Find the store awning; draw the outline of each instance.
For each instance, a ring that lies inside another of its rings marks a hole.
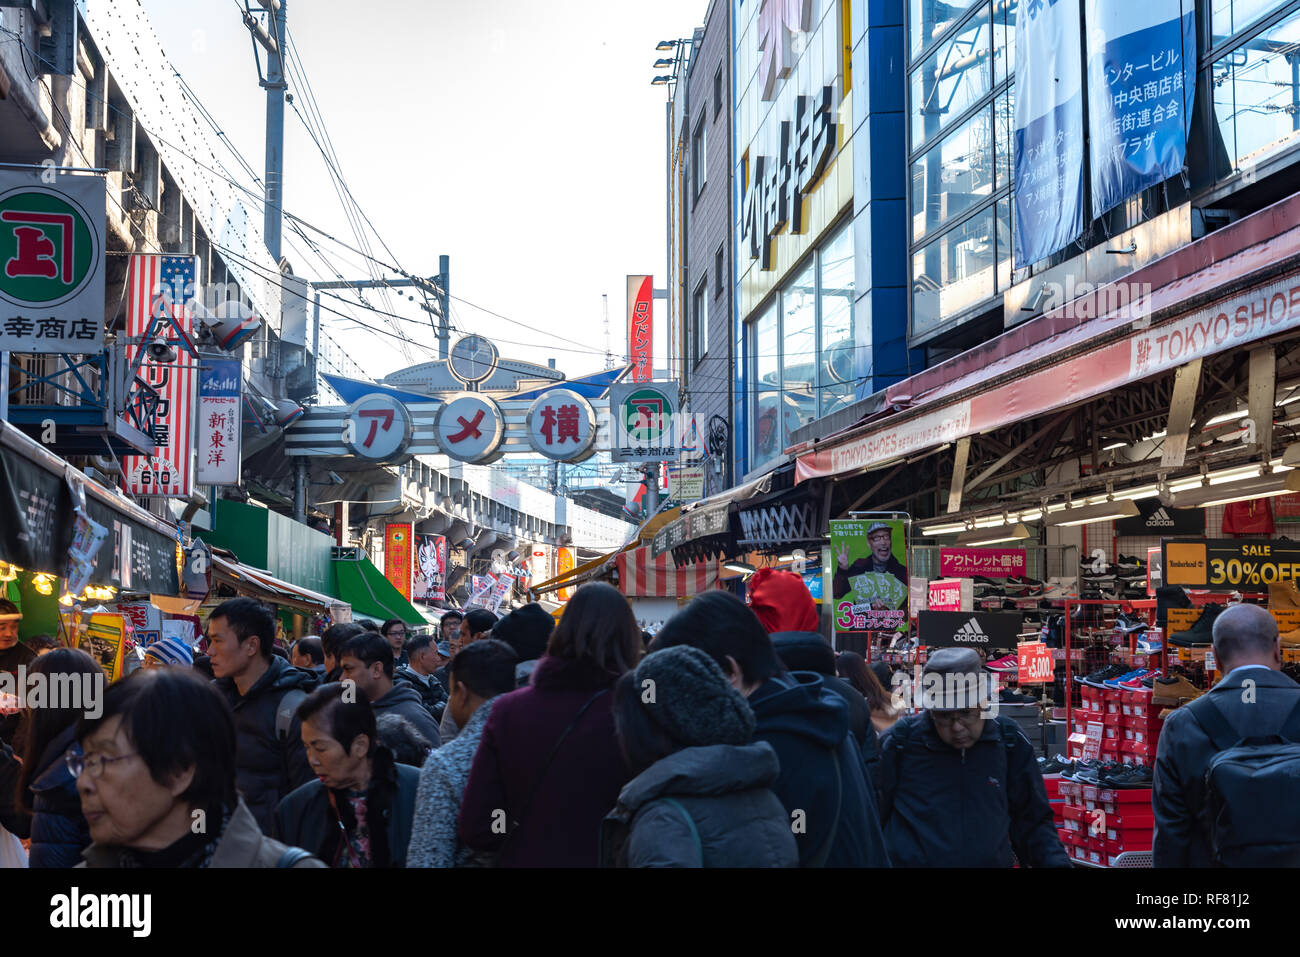
[[[1027,322],[978,347],[887,389],[886,403],[897,411],[819,442],[804,443],[786,451],[796,455],[796,482],[883,467],[941,444],[989,431],[1100,396],[1120,387],[1167,372],[1196,359],[1243,348],[1260,339],[1300,329],[1300,226],[1300,194],[1228,225],[1097,290],[1093,302],[1116,305],[1095,318],[1079,319],[1077,300]],[[1149,284],[1152,291],[1134,308],[1127,293]]]
[[[235,559],[224,557],[214,552],[212,556],[213,578],[244,594],[272,604],[281,605],[312,614],[327,614],[337,618],[338,611],[347,607],[347,602],[282,580],[261,569],[257,569],[239,562]]]
[[[682,511],[681,507],[675,507],[659,513],[645,520],[623,547],[581,564],[567,572],[530,588],[532,595],[548,594],[564,587],[575,587],[612,571],[616,557],[629,549],[635,548],[655,535],[660,529],[676,520]]]
[[[740,530],[736,545],[747,550],[769,551],[786,550],[799,546],[820,546],[823,540],[823,531],[828,515],[825,482],[811,481],[780,491],[757,496],[737,504],[737,518]]]
[[[394,618],[399,619],[409,625],[424,625],[429,623],[419,609],[412,605],[368,558],[359,555],[355,558],[338,558],[331,561],[336,583],[336,591],[352,605],[354,617],[366,617],[381,621]]]
[[[652,539],[651,554],[656,558],[670,551],[678,561],[711,559],[735,549],[738,528],[733,520],[736,505],[757,494],[763,494],[770,488],[773,480],[773,473],[769,472],[759,478],[703,500],[683,506],[681,517],[659,529]]]
[[[653,557],[650,545],[643,545],[620,554],[616,558],[620,591],[629,598],[642,597],[690,597],[716,587],[719,579],[720,565],[718,560],[696,562],[678,567],[669,553]]]

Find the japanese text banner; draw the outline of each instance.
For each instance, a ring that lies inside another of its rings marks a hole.
[[[1194,6],[1191,0],[1149,0],[1143,3],[1117,3],[1112,0],[1086,0],[1088,50],[1088,104],[1092,213],[1097,218],[1129,197],[1180,172],[1184,166],[1188,131],[1195,90],[1196,39]]]
[[[1015,113],[1014,257],[1017,268],[1032,265],[1076,239],[1083,231],[1082,175],[1083,163],[1083,104],[1080,17],[1080,0],[1023,0],[1017,20],[1016,37],[1017,67]]]

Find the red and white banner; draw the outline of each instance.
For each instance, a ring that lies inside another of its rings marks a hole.
[[[699,562],[679,567],[673,561],[670,553],[665,553],[656,558],[651,558],[651,545],[644,545],[618,555],[616,559],[620,590],[626,597],[689,597],[717,587],[720,568],[718,561]]]
[[[188,498],[194,490],[193,458],[197,399],[198,361],[187,348],[193,337],[193,314],[186,304],[194,292],[195,257],[149,254],[130,255],[128,282],[127,336],[138,338],[150,334],[167,340],[177,353],[174,362],[156,363],[146,358],[139,367],[138,376],[158,390],[159,399],[155,415],[154,439],[157,445],[153,455],[127,455],[123,457],[124,481],[132,495]],[[126,346],[127,363],[133,363],[142,345]],[[154,324],[154,318],[162,315],[162,323]],[[165,289],[170,297],[159,295]]]
[[[927,610],[936,611],[962,611],[962,581],[953,579],[942,579],[929,582]]]
[[[630,362],[632,366],[631,382],[649,382],[653,377],[653,284],[651,275],[627,276],[628,344]]]

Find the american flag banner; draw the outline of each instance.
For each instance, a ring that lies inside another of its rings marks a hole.
[[[139,377],[160,391],[153,436],[156,447],[154,455],[126,455],[123,461],[125,483],[133,495],[187,498],[194,490],[193,458],[197,402],[198,360],[193,353],[193,312],[188,303],[195,295],[196,257],[187,255],[134,254],[129,258],[127,335],[133,338],[161,336],[175,349],[177,358],[171,363],[155,363],[146,356],[138,371]],[[133,363],[141,345],[127,345],[127,360]]]
[[[676,565],[668,552],[652,559],[650,545],[643,545],[617,555],[616,560],[620,590],[626,597],[690,597],[718,587],[720,564],[716,559],[680,566]]]

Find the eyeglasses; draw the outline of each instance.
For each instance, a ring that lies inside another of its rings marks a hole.
[[[930,711],[931,716],[935,723],[949,726],[958,722],[968,726],[975,724],[979,719],[982,712],[978,709],[962,709],[954,711]]]
[[[107,758],[97,754],[86,757],[78,750],[71,750],[63,756],[67,767],[74,778],[80,778],[83,772],[88,772],[91,778],[96,779],[102,776],[105,766],[137,755],[133,753]]]

